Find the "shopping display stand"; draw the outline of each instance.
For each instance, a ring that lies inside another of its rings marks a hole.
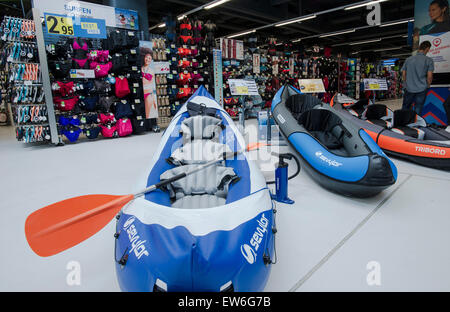
[[[64,145],[64,144],[61,138],[58,134],[54,107],[53,100],[53,96],[51,90],[51,85],[48,66],[47,53],[46,55],[44,36],[41,19],[41,13],[38,8],[33,8],[32,11],[34,22],[36,26],[36,40],[38,49],[39,59],[41,66],[41,72],[43,88],[45,95],[45,102],[47,107],[49,127],[50,127],[51,139],[52,143],[58,146]]]
[[[55,144],[59,144],[53,109],[52,98],[49,85],[47,64],[45,56],[45,49],[43,45],[43,36],[40,18],[36,18],[40,12],[33,9],[34,20],[5,16],[2,25],[4,35],[2,39],[4,43],[2,52],[7,54],[4,74],[7,79],[5,84],[6,90],[5,96],[7,100],[7,105],[10,119],[15,128],[17,139],[25,143],[34,143],[51,142]],[[46,93],[44,97],[36,96],[42,92]],[[36,51],[39,56],[39,64],[35,56]]]

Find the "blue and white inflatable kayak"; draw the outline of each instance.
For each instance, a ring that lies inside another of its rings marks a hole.
[[[268,279],[274,254],[273,209],[269,192],[264,178],[256,164],[247,158],[244,152],[234,159],[225,161],[169,185],[167,189],[151,192],[125,206],[118,216],[115,252],[116,270],[119,283],[122,291],[262,291]],[[145,178],[136,186],[138,190],[154,184],[208,161],[220,158],[224,152],[234,152],[245,151],[245,141],[229,116],[202,86],[178,112],[166,130],[151,162]]]
[[[337,193],[348,196],[361,197],[374,196],[395,183],[397,178],[397,170],[394,164],[384,153],[371,137],[362,129],[354,125],[329,106],[323,103],[317,98],[307,94],[303,94],[292,86],[286,85],[277,92],[273,99],[271,108],[273,116],[281,132],[289,143],[296,151],[304,168],[314,180],[325,188]]]

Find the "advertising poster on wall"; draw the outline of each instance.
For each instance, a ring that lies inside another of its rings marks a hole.
[[[418,50],[420,43],[428,40],[432,45],[431,49],[428,56],[433,58],[435,65],[435,69],[434,73],[450,73],[450,24],[449,5],[448,0],[415,0],[415,16],[414,25],[413,48],[414,51]]]
[[[450,95],[450,12],[448,0],[415,0],[415,13],[413,43],[413,51],[417,51],[421,42],[428,41],[431,43],[431,48],[427,56],[433,58],[435,69],[433,77],[433,82],[428,92],[426,101],[422,110],[422,115],[428,123],[433,123],[441,125],[445,125],[449,123],[449,118],[444,107],[444,103]]]
[[[158,118],[158,111],[156,90],[155,75],[156,75],[155,68],[155,63],[153,60],[153,42],[149,41],[140,41],[140,48],[141,66],[143,87],[144,95],[144,99],[146,115],[146,119]]]
[[[124,9],[115,8],[115,12],[116,26],[117,27],[134,30],[138,30],[139,29],[138,16],[138,12],[130,10]]]

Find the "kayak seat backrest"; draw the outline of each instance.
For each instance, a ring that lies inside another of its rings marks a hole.
[[[372,123],[383,127],[390,128],[392,125],[393,116],[393,112],[386,107],[388,106],[381,104],[375,104],[371,105],[368,105],[366,109],[362,114],[362,118]]]
[[[183,144],[182,146],[174,150],[171,155],[167,160],[170,164],[177,166],[183,165],[198,164],[203,164],[209,161],[221,159],[223,157],[223,153],[228,153],[232,151],[228,145],[212,141],[213,140],[194,140]]]
[[[221,119],[214,117],[206,115],[198,115],[193,117],[187,118],[182,122],[181,127],[181,133],[183,137],[183,142],[186,143],[195,140],[200,139],[204,139],[213,140],[217,142],[219,141],[219,137],[224,127]]]
[[[300,115],[309,110],[314,108],[317,105],[321,104],[321,101],[319,99],[308,94],[294,94],[296,95],[291,95],[286,101],[286,106],[290,111],[294,117],[294,118],[299,119]]]
[[[312,109],[302,114],[299,118],[297,122],[301,125],[313,136],[329,149],[340,149],[343,145],[342,139],[344,132],[342,128],[342,120],[337,116],[328,110],[322,109]]]
[[[173,182],[167,186],[172,203],[172,207],[189,209],[202,208],[209,208],[225,204],[228,193],[228,189],[230,184],[235,182],[239,179],[232,168],[219,165],[213,165],[211,166]],[[162,181],[197,168],[200,165],[184,165],[169,170],[163,173],[160,177]]]
[[[399,110],[394,111],[394,120],[393,125],[394,127],[403,126],[408,126],[413,127],[420,126],[425,127],[427,126],[426,121],[415,112],[416,111],[404,109],[401,109]]]
[[[181,144],[175,144],[176,147],[181,146],[173,151],[167,161],[172,164],[177,166],[181,165],[205,163],[205,162],[221,158],[224,152],[229,152],[230,148],[225,144],[219,143],[224,126],[221,119],[206,115],[198,115],[184,119],[181,125],[180,134],[182,135]]]
[[[369,103],[369,100],[367,99],[362,99],[353,104],[346,107],[345,108],[353,115],[357,117],[361,117],[364,112],[366,108]]]
[[[413,110],[402,109],[394,111],[394,118],[392,131],[418,139],[425,139],[425,131],[421,130],[420,127],[426,127],[427,125],[425,120],[421,117]]]

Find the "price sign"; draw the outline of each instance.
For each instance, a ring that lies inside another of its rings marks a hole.
[[[300,90],[303,93],[325,93],[326,91],[324,87],[323,81],[320,79],[298,79]]]
[[[61,35],[66,36],[87,38],[91,38],[106,39],[106,27],[105,20],[88,18],[80,17],[75,18],[71,16],[54,14],[52,13],[44,13],[46,23],[47,33],[51,35]]]
[[[259,95],[257,86],[255,80],[232,79],[231,78],[230,80],[229,78],[228,83],[230,87],[230,91],[233,96],[242,95]]]
[[[236,93],[241,94],[248,94],[249,90],[247,86],[236,86]]]
[[[386,80],[387,79],[365,79],[363,80],[364,86],[364,90],[368,90],[375,91],[381,90],[385,91],[388,90],[388,86]]]
[[[81,29],[86,30],[87,33],[92,34],[100,34],[100,29],[98,27],[97,23],[83,22],[81,22]]]
[[[74,36],[74,32],[73,21],[72,17],[57,15],[45,14],[45,20],[48,34],[57,35]]]

